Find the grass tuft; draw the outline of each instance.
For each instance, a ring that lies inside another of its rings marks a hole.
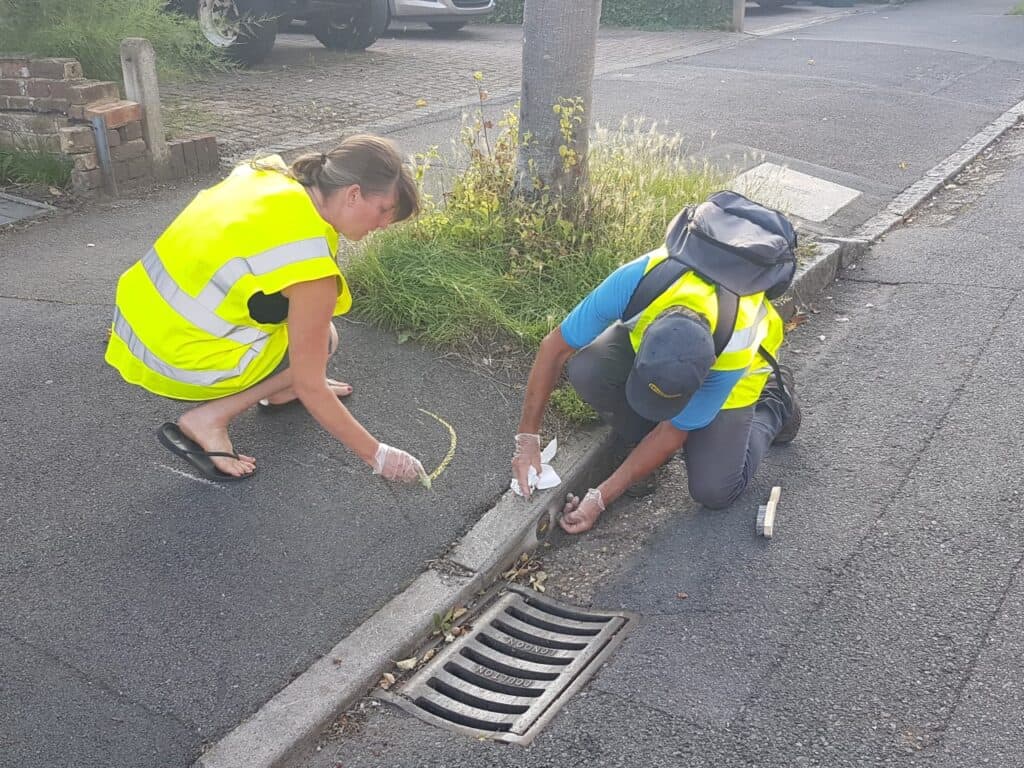
[[[0,185],[15,184],[43,184],[63,189],[70,184],[72,164],[64,157],[43,152],[36,152],[12,150],[0,150]]]
[[[144,37],[151,42],[156,52],[158,66],[163,77],[181,78],[229,68],[228,61],[201,36],[197,21],[166,10],[166,0],[0,0],[0,50],[24,52],[44,56],[72,57],[79,60],[87,78],[121,81],[120,44],[125,37]]]

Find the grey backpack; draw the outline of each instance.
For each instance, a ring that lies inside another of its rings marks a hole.
[[[683,209],[670,224],[666,238],[667,258],[648,272],[636,287],[624,314],[624,319],[634,318],[689,270],[715,286],[719,305],[718,321],[714,336],[716,354],[720,354],[732,336],[737,316],[739,297],[764,292],[769,300],[781,296],[792,282],[796,268],[797,235],[790,221],[780,212],[760,205],[733,191],[722,191],[712,195],[703,203]]]

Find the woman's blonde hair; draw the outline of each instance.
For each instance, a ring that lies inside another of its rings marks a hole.
[[[397,203],[393,222],[402,221],[416,215],[420,208],[418,187],[394,143],[383,138],[366,133],[345,138],[337,147],[326,153],[308,153],[297,158],[289,167],[289,174],[304,186],[318,188],[325,197],[339,189],[357,184],[364,195],[386,195],[397,189]]]

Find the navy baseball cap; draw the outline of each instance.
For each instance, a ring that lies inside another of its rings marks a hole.
[[[701,386],[716,358],[712,335],[706,322],[697,314],[686,310],[672,309],[658,316],[646,329],[626,383],[626,398],[631,408],[640,416],[650,421],[659,422],[670,420],[681,412],[691,397]]]

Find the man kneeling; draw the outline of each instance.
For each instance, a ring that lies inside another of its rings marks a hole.
[[[682,450],[688,473],[690,494],[696,502],[714,510],[730,505],[744,490],[771,444],[790,442],[800,427],[800,411],[794,397],[791,371],[773,360],[783,339],[783,322],[763,292],[732,297],[733,329],[716,327],[721,316],[728,324],[730,312],[721,310],[721,288],[687,270],[634,316],[630,302],[645,275],[669,257],[664,246],[617,269],[575,307],[569,315],[542,342],[529,377],[512,464],[518,486],[528,493],[529,467],[541,470],[539,429],[547,402],[566,364],[569,382],[613,429],[624,446],[624,461],[609,477],[581,498],[569,495],[560,525],[573,535],[590,529],[607,506],[624,493],[635,495],[653,491],[653,483],[642,483],[677,452]]]

